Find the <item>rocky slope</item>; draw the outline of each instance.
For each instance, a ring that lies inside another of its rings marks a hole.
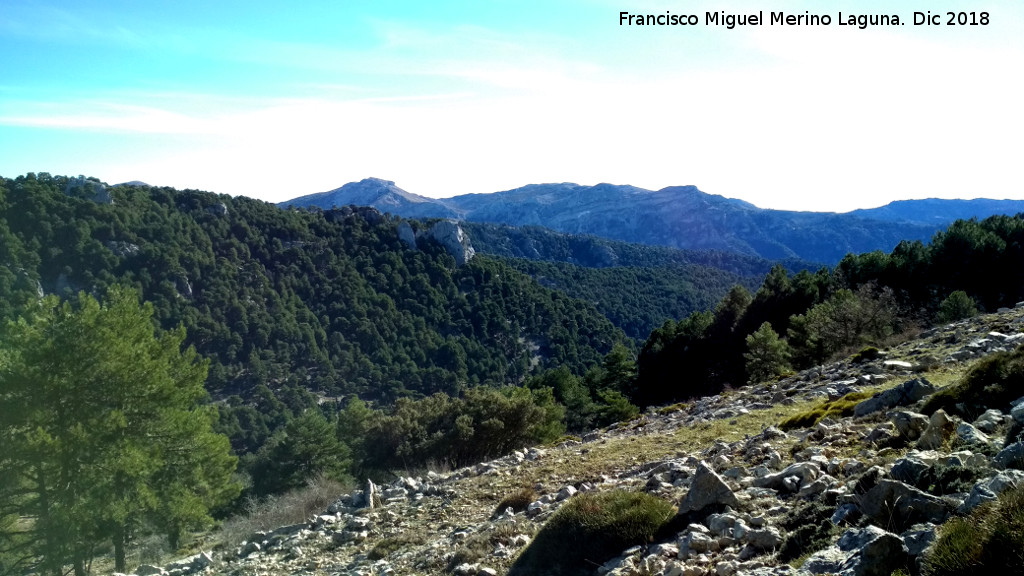
[[[279,204],[285,206],[329,208],[351,204],[373,206],[383,211],[414,218],[437,217],[518,226],[534,225],[572,234],[588,234],[621,241],[685,249],[723,250],[775,260],[791,258],[834,264],[847,254],[891,250],[900,240],[925,240],[958,218],[981,217],[1024,210],[1023,201],[974,200],[970,201],[932,199],[896,202],[884,207],[842,214],[788,211],[762,209],[740,200],[705,193],[693,186],[675,186],[653,191],[626,185],[603,184],[584,186],[571,183],[535,184],[492,194],[470,194],[435,200],[407,192],[392,182],[370,178],[327,192],[299,197]]]
[[[591,572],[618,576],[884,574],[914,564],[935,539],[937,527],[1024,480],[1024,455],[1019,443],[1004,447],[1000,439],[1012,422],[1024,422],[1024,406],[1006,413],[991,409],[971,423],[941,412],[919,414],[923,401],[937,389],[956,381],[977,359],[1024,342],[1024,308],[1020,307],[930,330],[870,361],[846,360],[810,369],[786,378],[648,412],[637,419],[549,447],[525,448],[500,459],[460,470],[406,477],[346,494],[309,522],[253,534],[246,541],[163,568],[141,567],[136,574],[284,575],[289,574],[390,575],[437,574],[504,575],[549,519],[580,492],[620,489],[648,492],[673,502],[679,511],[673,533],[626,549],[609,551],[610,558]],[[866,392],[850,417],[838,417],[783,432],[778,426],[784,420],[856,391]],[[923,491],[922,484],[942,484],[953,476],[961,483],[936,495]]]

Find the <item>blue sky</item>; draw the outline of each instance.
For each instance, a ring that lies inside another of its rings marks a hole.
[[[771,208],[843,211],[905,198],[960,197],[1024,198],[1019,174],[1024,148],[1024,4],[1018,1],[911,3],[772,0],[634,0],[407,2],[50,1],[0,1],[0,175],[11,177],[31,171],[94,176],[111,183],[131,180],[280,201],[371,176],[394,180],[407,191],[435,197],[503,190],[537,182],[620,183],[655,189],[685,184]],[[703,24],[707,12],[828,14],[831,27],[710,27]],[[988,26],[912,26],[913,11],[988,11]],[[619,12],[699,14],[700,26],[647,28],[619,26]],[[896,27],[837,26],[838,14],[897,14],[908,24]]]

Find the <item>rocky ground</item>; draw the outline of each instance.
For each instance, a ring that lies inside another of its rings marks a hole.
[[[629,548],[593,571],[616,576],[882,574],[913,564],[936,538],[936,528],[953,515],[962,514],[1024,480],[1024,446],[1002,446],[1002,438],[1013,421],[1024,422],[1024,403],[1009,415],[992,409],[971,423],[941,412],[918,414],[922,401],[938,388],[954,382],[980,357],[1024,342],[1024,307],[929,330],[869,361],[846,360],[807,370],[782,380],[730,391],[718,396],[650,411],[637,419],[550,447],[523,449],[505,457],[456,471],[401,478],[344,495],[309,522],[253,534],[239,546],[217,550],[162,567],[141,566],[135,574],[298,575],[503,575],[551,515],[579,492],[621,489],[649,492],[676,503],[681,518],[695,519],[670,537]],[[857,390],[875,394],[857,405],[854,416],[827,419],[815,425],[784,432],[777,426],[785,419]]]

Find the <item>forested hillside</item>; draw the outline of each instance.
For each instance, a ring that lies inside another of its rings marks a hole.
[[[696,266],[715,269],[739,276],[763,278],[776,263],[780,263],[793,273],[806,269],[816,270],[823,264],[797,259],[769,260],[755,256],[722,250],[690,250],[625,242],[586,234],[569,234],[537,226],[513,226],[465,221],[460,224],[470,235],[478,252],[505,257],[568,263],[591,268],[614,267],[649,267]]]
[[[687,250],[622,242],[588,235],[562,233],[535,226],[520,227],[470,222],[462,222],[477,252],[504,258],[508,264],[535,278],[542,284],[591,303],[631,338],[642,341],[666,320],[685,317],[692,313],[711,309],[736,283],[755,290],[775,263],[761,258],[732,252]],[[789,259],[781,262],[791,272],[822,267],[815,264],[795,259]]]
[[[198,352],[213,360],[208,386],[213,392],[245,392],[264,384],[290,381],[331,395],[354,393],[376,400],[449,391],[485,383],[518,383],[536,361],[543,367],[567,365],[579,372],[600,360],[622,336],[590,306],[545,288],[502,263],[480,256],[462,268],[439,246],[427,243],[419,250],[410,249],[398,239],[396,218],[385,218],[374,210],[313,212],[286,211],[261,201],[165,188],[120,186],[102,192],[109,204],[92,199],[103,187],[99,182],[33,174],[6,181],[0,192],[0,300],[4,317],[40,290],[65,296],[81,290],[98,294],[114,282],[135,287],[154,308],[164,329],[183,324]]]
[[[520,259],[507,259],[509,265],[529,275],[545,286],[565,292],[569,296],[589,302],[630,337],[642,342],[666,320],[683,317],[695,312],[711,309],[736,283],[755,291],[764,276],[739,276],[712,268],[693,265],[653,267],[620,267],[590,268],[559,262],[549,262]]]
[[[107,187],[95,180],[32,174],[0,182],[0,315],[8,320],[46,293],[69,299],[81,290],[100,298],[115,284],[132,289],[153,306],[154,319],[163,330],[185,327],[185,342],[211,361],[205,387],[219,403],[219,429],[230,435],[234,449],[250,472],[261,449],[264,464],[272,459],[274,445],[293,421],[318,404],[326,417],[354,396],[386,409],[400,398],[422,398],[441,392],[455,399],[471,387],[517,384],[547,368],[564,367],[581,376],[627,337],[589,304],[547,288],[502,262],[480,255],[461,267],[439,243],[421,239],[413,249],[398,237],[399,220],[370,209],[290,211],[253,199],[145,186]],[[280,475],[266,473],[267,490],[274,490]]]
[[[1024,216],[993,216],[984,220],[960,220],[935,235],[928,245],[918,241],[902,241],[893,251],[847,255],[833,271],[801,272],[791,277],[781,268],[774,269],[754,295],[741,286],[734,287],[712,312],[698,312],[678,321],[669,321],[652,333],[638,356],[636,391],[630,398],[640,406],[715,393],[726,387],[767,380],[795,369],[811,367],[838,356],[860,352],[864,359],[871,359],[872,349],[904,334],[912,334],[937,322],[950,322],[979,312],[1013,306],[1024,298]]]

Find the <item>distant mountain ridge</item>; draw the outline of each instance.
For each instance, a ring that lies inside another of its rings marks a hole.
[[[695,250],[724,250],[775,260],[790,258],[834,264],[847,254],[891,249],[902,240],[929,240],[933,234],[956,219],[1024,211],[1024,201],[970,200],[914,200],[895,202],[880,208],[843,213],[822,213],[763,209],[744,201],[706,193],[693,186],[673,186],[654,191],[627,185],[602,184],[587,186],[570,183],[532,184],[511,190],[486,194],[467,194],[438,200],[406,192],[390,181],[370,178],[323,193],[304,196],[278,204],[284,206],[328,208],[350,204],[366,205],[406,217],[421,218],[437,217],[516,226],[540,226],[571,234],[587,234],[628,242]]]
[[[969,200],[928,198],[916,200],[898,200],[877,208],[854,210],[847,214],[873,219],[900,222],[910,222],[922,224],[936,224],[945,225],[958,219],[976,218],[981,219],[998,214],[1015,215],[1024,211],[1024,201],[1004,199],[1003,200],[979,198]]]

